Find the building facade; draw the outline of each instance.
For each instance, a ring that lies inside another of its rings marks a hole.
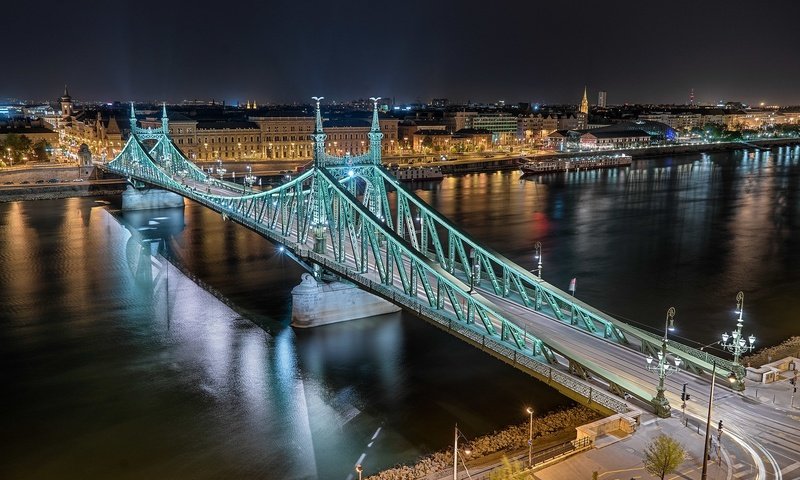
[[[607,92],[605,91],[599,91],[598,94],[598,99],[597,106],[600,108],[606,108],[607,106]]]
[[[313,156],[313,143],[311,138],[314,128],[314,117],[304,116],[251,117],[238,121],[198,121],[177,113],[169,113],[169,130],[175,144],[188,158],[199,161],[296,160],[311,160]],[[325,119],[324,126],[327,136],[326,150],[334,155],[349,152],[354,156],[368,151],[370,122],[361,118],[351,119]],[[386,118],[378,120],[383,134],[382,148],[385,155],[395,154],[399,148],[397,119]],[[157,128],[161,121],[158,117],[141,119],[141,126]]]

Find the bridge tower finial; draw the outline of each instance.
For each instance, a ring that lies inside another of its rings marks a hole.
[[[136,119],[134,106],[134,102],[132,100],[130,103],[130,118],[131,132],[133,132],[136,127]]]
[[[166,108],[166,104],[164,101],[162,104],[162,120],[161,118],[163,133],[164,135],[168,135],[169,132],[168,127],[168,118]]]
[[[371,97],[370,99],[373,103],[373,112],[372,123],[370,131],[368,134],[370,141],[370,154],[373,164],[380,165],[382,156],[381,153],[383,133],[381,132],[378,115],[378,101],[381,97]]]
[[[312,138],[315,144],[314,153],[314,163],[315,167],[319,167],[324,164],[325,148],[325,143],[327,136],[323,131],[321,114],[320,101],[325,97],[311,97],[315,102],[315,129]]]
[[[382,97],[370,97],[370,99],[373,103],[373,112],[371,130],[372,132],[376,132],[380,131],[380,128],[378,118],[378,101]]]
[[[321,115],[320,101],[325,97],[311,97],[315,102],[315,133],[322,133],[323,131]]]

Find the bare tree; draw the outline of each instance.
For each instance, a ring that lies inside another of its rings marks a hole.
[[[502,465],[491,472],[488,477],[489,480],[504,480],[519,479],[523,478],[522,473],[523,475],[524,468],[521,462],[517,461],[512,461],[505,456],[502,456]]]
[[[644,465],[646,470],[653,475],[659,477],[663,480],[667,474],[673,473],[685,460],[686,452],[683,446],[671,437],[661,434],[648,445],[645,451]]]

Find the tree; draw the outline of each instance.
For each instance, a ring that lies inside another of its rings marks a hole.
[[[42,139],[36,142],[33,146],[33,155],[37,162],[50,162],[50,157],[48,151],[51,147],[51,146],[47,141]]]
[[[6,155],[10,154],[11,160],[18,163],[22,157],[28,153],[31,148],[32,143],[30,139],[24,135],[10,134],[5,137],[4,147],[6,150]]]
[[[502,465],[491,472],[488,477],[489,480],[503,480],[522,479],[525,478],[521,475],[524,471],[524,467],[522,463],[518,461],[511,461],[505,456],[502,457]]]
[[[645,451],[644,465],[646,470],[651,474],[659,477],[663,480],[667,474],[673,473],[685,460],[686,452],[683,446],[671,437],[661,434],[648,445]]]

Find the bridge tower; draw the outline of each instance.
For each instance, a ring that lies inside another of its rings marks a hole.
[[[370,99],[373,103],[373,112],[371,128],[368,136],[370,140],[370,155],[372,159],[372,164],[380,166],[382,157],[381,153],[383,133],[381,132],[379,123],[377,103],[380,97],[371,97]]]
[[[314,166],[317,168],[323,165],[325,153],[325,143],[327,136],[323,131],[322,120],[321,116],[320,101],[325,97],[312,97],[316,104],[315,113],[315,129],[312,138],[314,142]]]
[[[165,101],[162,105],[162,116],[161,120],[163,133],[166,137],[167,136],[169,132],[168,125],[168,119]]]
[[[131,135],[133,135],[133,132],[136,126],[136,119],[134,106],[134,102],[132,100],[130,103],[130,117]]]
[[[312,230],[314,237],[314,244],[313,249],[315,253],[325,254],[326,248],[326,235],[327,225],[325,208],[321,199],[323,195],[321,183],[316,181],[314,187],[316,191],[314,197]],[[312,135],[314,142],[314,169],[324,168],[325,160],[325,143],[327,136],[323,130],[320,102],[325,97],[311,97],[315,102],[315,129]],[[319,268],[315,265],[315,276],[319,281],[321,274]]]

